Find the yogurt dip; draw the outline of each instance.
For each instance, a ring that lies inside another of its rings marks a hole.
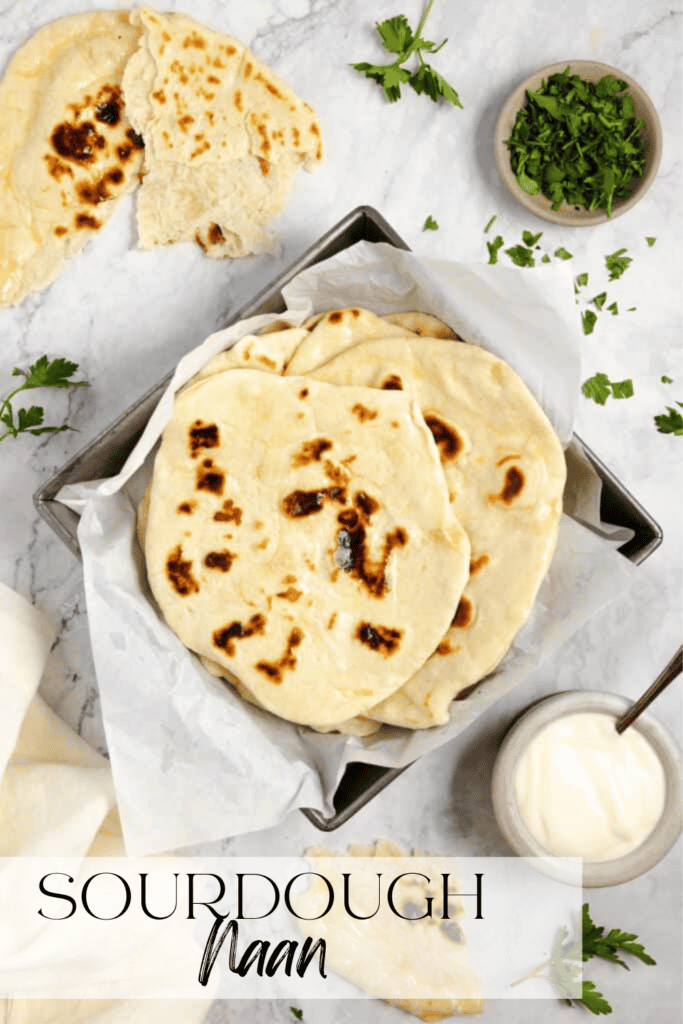
[[[609,861],[626,855],[641,845],[657,824],[664,810],[666,798],[666,776],[660,757],[642,733],[633,727],[617,734],[614,716],[604,712],[580,711],[558,718],[540,729],[519,758],[514,778],[514,794],[523,823],[534,838],[552,855],[559,857],[579,857],[592,862]]]

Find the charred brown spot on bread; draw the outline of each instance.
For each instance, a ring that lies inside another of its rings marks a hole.
[[[204,423],[201,419],[196,419],[188,431],[190,456],[195,459],[203,449],[211,449],[219,446],[220,440],[220,435],[218,426],[214,423],[210,424]]]
[[[263,634],[266,626],[266,618],[260,613],[252,615],[246,623],[235,621],[213,633],[212,640],[214,645],[225,652],[230,657],[234,656],[236,650],[234,640],[248,638],[257,634]]]
[[[381,598],[387,590],[386,571],[389,558],[394,549],[404,547],[408,541],[407,532],[400,526],[385,534],[379,558],[373,559],[368,548],[366,526],[369,521],[369,514],[365,512],[362,502],[358,502],[355,509],[345,509],[336,517],[341,528],[337,531],[334,558],[337,567],[342,569],[359,582],[372,597]],[[373,503],[372,512],[377,510],[374,506],[374,499],[369,499]]]
[[[366,422],[370,420],[374,420],[378,414],[376,410],[371,410],[359,402],[352,407],[351,412],[356,415],[361,423]]]
[[[180,596],[185,597],[199,591],[199,585],[192,574],[192,561],[183,559],[182,554],[182,547],[180,543],[168,556],[166,562],[166,574],[173,588]]]
[[[86,165],[94,162],[97,150],[103,149],[106,145],[106,139],[95,128],[91,121],[86,121],[81,124],[74,124],[67,122],[63,122],[55,127],[50,138],[51,143],[55,151],[65,160],[79,164]]]
[[[243,513],[241,508],[237,507],[232,499],[226,499],[223,503],[221,509],[214,514],[213,519],[218,522],[234,522],[238,527],[241,523]]]
[[[471,623],[473,615],[473,610],[472,605],[467,597],[462,596],[458,604],[455,614],[450,626],[457,628],[465,628]]]
[[[258,161],[261,172],[263,176],[267,176],[270,171],[270,165],[268,161],[263,158],[259,157]]]
[[[264,674],[269,680],[275,684],[281,684],[284,672],[290,670],[295,670],[297,663],[297,659],[293,652],[296,647],[300,645],[303,639],[303,634],[301,630],[297,628],[293,628],[290,633],[287,641],[287,645],[281,657],[276,662],[259,661],[255,666],[256,669]]]
[[[305,387],[303,388],[302,388],[298,395],[299,399],[303,400],[307,397],[309,393],[309,389]]]
[[[191,124],[194,123],[195,118],[188,114],[187,114],[178,119],[178,125],[182,132],[187,133]]]
[[[348,470],[345,466],[336,464],[330,459],[325,459],[323,465],[325,475],[335,487],[342,489],[346,487],[350,479],[350,474]],[[351,461],[356,457],[351,456]],[[345,463],[350,460],[344,460]]]
[[[64,226],[58,224],[54,229],[53,233],[58,237],[60,237],[67,233],[68,233],[68,228]]]
[[[58,182],[65,176],[73,177],[73,169],[66,163],[60,160],[52,154],[45,154],[44,158],[47,165],[48,173]]]
[[[510,505],[521,492],[524,486],[525,480],[524,476],[521,470],[518,466],[511,466],[506,471],[502,489],[499,494],[491,494],[487,495],[487,501],[492,502],[499,501],[506,505]]]
[[[343,318],[343,311],[333,311],[328,315],[327,319],[329,323],[335,324],[340,323]]]
[[[394,628],[365,622],[361,622],[356,629],[355,638],[372,650],[381,653],[385,658],[391,655],[399,648],[402,635],[402,631]]]
[[[209,226],[208,233],[208,240],[213,245],[217,245],[225,241],[225,237],[219,224],[213,223]]]
[[[324,489],[314,490],[295,490],[283,498],[280,504],[281,510],[286,517],[295,519],[302,518],[318,513],[323,507],[326,500],[332,500],[343,504],[347,498],[342,488],[336,487],[329,487]]]
[[[379,502],[364,491],[358,491],[353,496],[353,504],[358,511],[369,521],[370,517],[379,510],[380,506]]]
[[[287,589],[276,594],[277,597],[288,601],[294,603],[299,600],[303,593],[303,592],[290,585]]]
[[[205,49],[207,44],[205,39],[195,31],[192,31],[184,40],[182,46],[187,49],[191,47],[199,49]]]
[[[258,73],[254,76],[254,80],[261,82],[270,93],[277,98],[284,99],[279,89],[260,72],[256,72]]]
[[[396,374],[389,374],[382,382],[380,386],[382,390],[403,390],[403,383],[400,377]]]
[[[207,83],[216,85],[220,84],[220,79],[214,75],[208,75],[206,81],[207,79]]]
[[[207,568],[224,572],[228,572],[237,556],[236,554],[226,549],[225,550],[208,552],[204,560],[204,564]]]
[[[435,650],[434,654],[441,656],[445,656],[453,652],[453,650],[448,639],[443,639],[438,645]]]
[[[74,219],[75,227],[80,230],[98,230],[101,226],[101,222],[91,215],[84,213],[77,213]]]
[[[315,461],[320,461],[322,454],[332,448],[333,442],[326,438],[322,437],[318,437],[303,443],[300,448],[292,457],[292,467],[301,467],[309,464]]]
[[[166,97],[165,93],[163,89],[158,89],[151,94],[153,99],[155,99],[158,103],[162,104],[166,103]]]
[[[105,85],[100,90],[95,102],[95,117],[99,122],[104,123],[110,126],[115,126],[120,122],[123,109],[123,101],[121,89],[118,85]]]
[[[126,132],[126,137],[134,148],[139,150],[144,149],[144,140],[133,128],[129,128]]]
[[[457,457],[463,446],[463,442],[454,426],[450,424],[434,413],[425,413],[424,418],[426,423],[430,430],[439,450],[441,462],[450,461]]]
[[[117,167],[108,169],[98,180],[90,182],[79,182],[76,186],[76,193],[80,201],[92,205],[96,205],[105,200],[111,198],[110,186],[120,185],[124,179],[123,171]]]
[[[482,569],[489,561],[489,556],[485,553],[480,556],[470,560],[469,567],[470,576],[474,575]]]
[[[337,617],[337,613],[336,611],[331,614],[327,624],[327,629],[331,631],[334,627]]]
[[[176,511],[180,514],[192,514],[196,506],[196,502],[192,501],[184,501],[179,504]]]
[[[261,354],[256,357],[256,361],[267,367],[267,368],[271,370],[275,370],[278,364],[271,358],[263,354]]]
[[[212,459],[205,459],[197,469],[196,482],[196,486],[197,490],[205,490],[220,496],[223,492],[225,480],[225,476],[222,470],[214,464]]]
[[[521,454],[517,453],[516,454],[512,454],[505,456],[497,461],[495,465],[499,467],[506,463],[506,462],[521,458]]]

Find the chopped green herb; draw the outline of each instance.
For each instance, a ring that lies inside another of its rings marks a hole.
[[[484,229],[484,233],[487,233],[497,218],[497,215],[493,215],[489,220],[486,225]]]
[[[631,307],[627,308],[627,311],[636,311],[637,309],[637,307]]]
[[[651,247],[656,243],[656,237],[648,236],[646,236],[646,241],[648,246]]]
[[[538,89],[527,91],[527,103],[518,113],[511,135],[506,141],[513,171],[521,188],[531,195],[543,193],[556,211],[564,203],[589,210],[604,209],[609,217],[615,203],[628,197],[632,180],[642,177],[647,162],[641,133],[644,123],[636,120],[634,103],[630,94],[620,95],[627,87],[627,83],[608,74],[595,83],[585,81],[567,67],[563,72],[550,75]]]
[[[423,59],[423,51],[435,55],[447,41],[445,38],[439,45],[422,38],[421,34],[434,1],[428,0],[416,31],[413,33],[405,16],[401,15],[386,20],[376,25],[384,49],[397,57],[391,64],[376,65],[363,62],[350,65],[356,70],[378,83],[382,87],[389,102],[395,102],[401,98],[401,85],[410,85],[416,93],[428,95],[435,103],[440,97],[454,105],[462,108],[457,91]],[[415,52],[420,63],[413,73],[402,66]]]
[[[439,225],[430,215],[426,219],[423,226],[423,231],[430,230],[434,231],[439,229]]]
[[[567,251],[564,247],[559,247],[554,253],[555,256],[563,260],[568,260],[573,258],[573,254]]]
[[[489,264],[494,264],[498,262],[498,251],[504,244],[503,237],[499,235],[491,242],[486,242],[489,254]]]
[[[532,249],[526,247],[520,244],[516,246],[506,249],[505,252],[516,266],[523,267],[535,267],[535,261]]]
[[[77,364],[69,362],[62,358],[49,361],[47,356],[43,356],[30,367],[28,373],[15,367],[12,376],[24,376],[24,382],[10,393],[0,404],[0,422],[6,427],[5,431],[0,437],[0,442],[9,436],[15,437],[22,432],[28,432],[35,435],[51,432],[59,432],[70,429],[68,425],[56,426],[43,426],[44,411],[42,407],[32,406],[28,409],[18,409],[16,423],[11,405],[13,398],[24,390],[49,387],[64,388],[80,386],[86,386],[87,382],[68,380],[78,368]]]
[[[607,305],[607,310],[613,314],[611,315],[618,315],[618,306],[616,301],[612,302],[608,307]]]
[[[607,292],[603,292],[593,297],[592,301],[597,307],[598,309],[602,310],[606,300],[607,296]]]
[[[683,416],[677,410],[672,407],[667,407],[668,414],[662,414],[654,417],[654,421],[657,426],[658,431],[664,433],[671,433],[679,436],[683,435]],[[678,407],[683,408],[683,403],[677,402]]]
[[[633,260],[622,255],[627,252],[627,248],[623,248],[605,257],[605,263],[607,268],[610,273],[609,280],[614,280],[620,278]]]
[[[541,263],[550,263],[551,259],[549,255],[545,254],[541,259]]]
[[[591,310],[584,310],[582,314],[582,322],[583,332],[586,336],[592,333],[597,319],[597,314]]]
[[[585,381],[582,388],[583,394],[600,405],[604,405],[610,394],[616,399],[620,399],[632,397],[634,393],[632,379],[627,379],[620,382],[611,382],[605,373],[597,373],[592,377]]]
[[[616,955],[620,950],[636,957],[648,965],[655,965],[656,961],[646,953],[642,945],[635,942],[636,934],[624,932],[617,928],[611,929],[607,935],[603,935],[605,927],[599,927],[594,924],[590,917],[588,904],[584,904],[582,909],[583,961],[587,961],[594,955],[614,962],[628,969],[627,964]]]
[[[523,239],[525,246],[533,247],[539,241],[543,234],[543,232],[539,232],[535,234],[525,229],[522,234]]]
[[[294,1016],[298,1020],[303,1020],[303,1011],[290,1005],[290,1010]]]
[[[661,378],[661,382],[664,383],[672,383],[673,379],[665,375],[664,374]]]
[[[588,273],[583,273],[578,275],[576,279],[576,283],[578,287],[582,287],[587,285],[589,278]]]

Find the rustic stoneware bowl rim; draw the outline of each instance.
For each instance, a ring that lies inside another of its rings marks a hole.
[[[545,726],[566,715],[586,711],[599,711],[618,717],[631,706],[632,701],[617,694],[594,690],[572,690],[549,695],[533,703],[514,720],[503,739],[493,768],[491,790],[494,813],[502,835],[517,854],[526,858],[545,873],[585,888],[609,886],[628,882],[652,869],[672,848],[681,832],[681,752],[675,740],[660,722],[648,712],[643,712],[629,728],[636,728],[654,747],[661,759],[665,771],[667,791],[664,811],[654,830],[639,847],[623,857],[601,862],[584,862],[580,880],[574,872],[567,877],[556,861],[527,830],[522,820],[514,793],[514,777],[519,760],[533,738]]]
[[[662,153],[662,129],[655,106],[643,88],[627,73],[602,62],[583,58],[558,61],[544,66],[525,78],[513,91],[502,106],[494,131],[494,158],[501,179],[512,196],[528,211],[544,220],[569,227],[586,227],[610,222],[632,209],[646,194],[657,176]],[[636,114],[646,122],[643,132],[648,148],[646,168],[642,178],[628,198],[615,204],[610,218],[603,210],[588,211],[564,204],[559,210],[552,210],[550,201],[543,195],[531,196],[518,185],[510,164],[510,156],[505,141],[510,136],[518,111],[524,107],[527,89],[537,88],[543,79],[552,74],[562,72],[567,68],[589,80],[595,81],[609,73],[626,82],[636,105]]]

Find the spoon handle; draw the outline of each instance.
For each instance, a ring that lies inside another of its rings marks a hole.
[[[628,710],[616,722],[616,731],[621,734],[637,717],[683,670],[683,645],[677,651],[655,681]]]

